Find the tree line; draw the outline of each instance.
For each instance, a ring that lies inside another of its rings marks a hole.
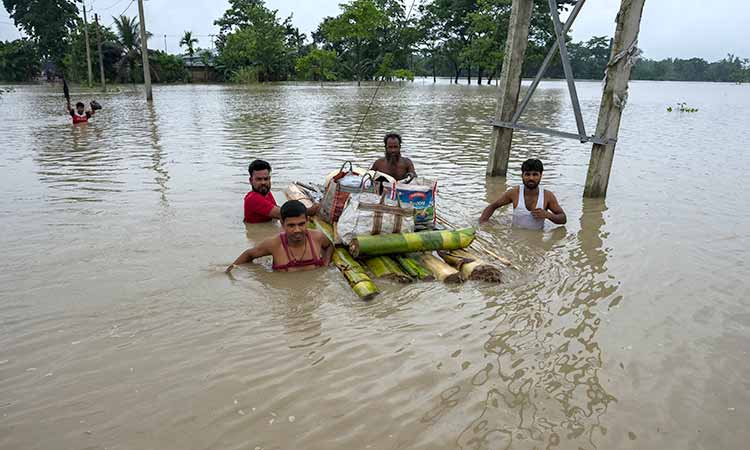
[[[511,10],[511,0],[434,0],[425,2],[409,0],[351,0],[342,4],[339,15],[324,18],[309,38],[292,24],[292,17],[281,18],[276,10],[269,9],[263,0],[230,0],[228,10],[213,23],[219,28],[215,54],[195,47],[197,41],[188,30],[180,43],[191,62],[196,57],[214,67],[220,79],[241,83],[294,80],[332,81],[405,80],[416,76],[449,77],[456,83],[463,77],[470,83],[490,83],[500,75]],[[0,43],[0,80],[23,81],[36,77],[44,66],[51,66],[74,82],[86,78],[84,27],[74,0],[2,0],[15,24],[30,38]],[[655,60],[641,59],[633,69],[632,79],[750,82],[750,61],[729,54],[725,59],[710,63],[700,58]],[[136,19],[121,15],[115,18],[111,26],[99,26],[106,77],[112,82],[142,82],[139,25]],[[610,56],[610,38],[597,35],[585,42],[567,42],[574,75],[580,79],[602,79]],[[523,70],[524,76],[534,76],[555,38],[547,1],[535,1]],[[182,57],[149,49],[152,78],[157,82],[189,82],[189,74]],[[552,78],[564,77],[560,60],[556,57],[546,75]],[[556,0],[561,11],[570,7],[574,0]],[[89,37],[96,37],[97,25],[89,23]],[[92,44],[92,62],[98,62],[98,48]]]

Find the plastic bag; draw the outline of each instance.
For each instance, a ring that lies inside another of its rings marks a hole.
[[[398,200],[388,200],[385,194],[378,195],[373,193],[362,192],[358,194],[351,194],[342,214],[339,219],[337,228],[338,234],[344,244],[348,245],[358,235],[414,232],[414,212],[412,207],[403,207]]]

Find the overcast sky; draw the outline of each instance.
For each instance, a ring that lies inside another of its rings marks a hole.
[[[700,57],[712,61],[723,58],[728,53],[750,59],[750,0],[715,0],[711,2],[695,0],[647,0],[642,21],[639,47],[644,50],[644,56],[652,59]],[[146,28],[154,34],[149,43],[150,47],[164,50],[166,33],[166,49],[172,53],[179,52],[178,41],[184,30],[190,30],[200,39],[199,46],[209,48],[212,40],[207,36],[218,32],[212,22],[221,16],[228,7],[228,0],[145,0]],[[309,36],[324,17],[338,14],[341,0],[267,0],[266,5],[277,10],[282,19],[293,13],[293,23]],[[614,32],[614,20],[621,0],[589,0],[582,10],[573,28],[573,38],[577,41],[600,35],[612,36]],[[106,25],[112,24],[112,17],[126,11],[126,15],[138,16],[137,3],[130,0],[86,0],[90,18],[97,11]],[[4,8],[0,8],[0,40],[12,40],[20,36]]]

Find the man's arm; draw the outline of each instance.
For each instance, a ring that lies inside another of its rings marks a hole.
[[[70,113],[72,109],[71,106],[70,99],[68,96],[66,99],[66,110]]]
[[[257,245],[257,246],[244,251],[233,263],[229,265],[225,271],[225,273],[229,274],[235,266],[246,263],[251,262],[253,259],[265,256],[272,255],[271,250],[270,240],[266,240]]]
[[[318,212],[320,208],[320,204],[316,203],[309,207],[307,208],[306,215],[311,217],[316,215]]]
[[[281,219],[280,208],[281,207],[275,206],[269,211],[268,216],[275,219]]]
[[[409,183],[412,180],[417,177],[417,174],[415,168],[411,159],[407,159],[407,178]]]
[[[545,195],[549,194],[549,202],[546,210],[544,209],[536,209],[531,211],[533,216],[537,218],[547,219],[556,224],[565,224],[567,221],[566,214],[559,204],[553,192],[545,191]]]
[[[512,197],[512,189],[502,194],[497,200],[486,207],[483,211],[479,219],[480,224],[482,223],[486,223],[497,209],[505,205],[509,204],[513,202]]]
[[[332,244],[324,234],[320,232],[321,246],[323,252],[321,256],[326,265],[330,265],[331,258],[334,250],[334,246]]]

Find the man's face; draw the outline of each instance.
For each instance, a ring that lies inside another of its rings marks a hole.
[[[77,104],[76,109],[78,115],[83,115],[85,111],[85,107],[82,105],[78,105]]]
[[[282,225],[287,237],[288,242],[295,244],[299,244],[303,242],[306,236],[305,233],[307,229],[307,219],[306,215],[299,215],[301,216],[289,217],[283,220]]]
[[[399,159],[401,155],[400,150],[401,145],[398,139],[394,137],[390,137],[386,142],[386,147],[385,152],[386,160],[391,161],[395,161]]]
[[[542,177],[542,173],[537,171],[526,171],[522,173],[522,180],[525,187],[532,190],[537,188],[540,182]]]
[[[259,170],[253,171],[250,181],[253,191],[257,192],[262,195],[267,195],[271,188],[271,176],[269,170]]]

